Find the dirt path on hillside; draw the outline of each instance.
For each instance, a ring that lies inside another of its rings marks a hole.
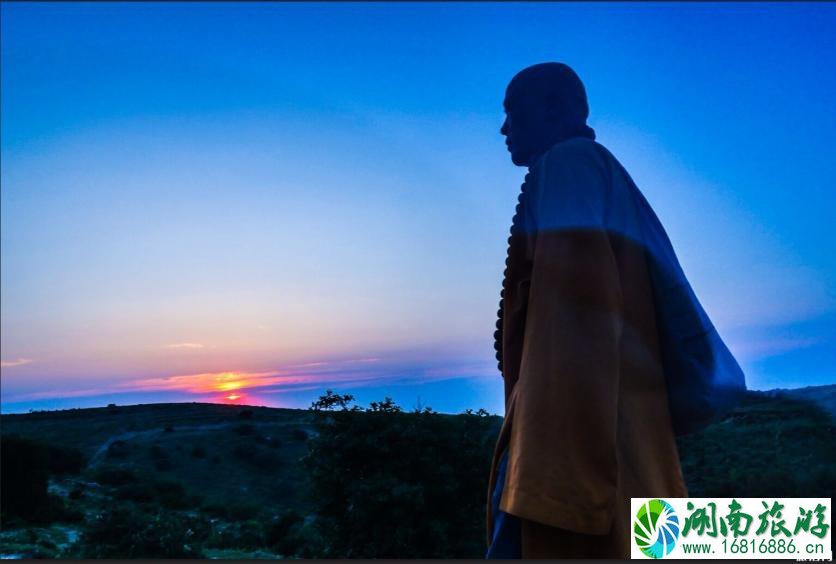
[[[126,441],[138,438],[151,438],[165,433],[165,428],[156,428],[140,431],[130,431],[115,435],[107,439],[95,452],[88,463],[88,467],[92,468],[100,463],[104,458],[109,447],[114,443],[118,441]],[[208,424],[176,427],[177,432],[188,431],[199,431],[220,429],[241,423],[240,422],[227,422],[215,424]]]
[[[109,447],[114,443],[118,441],[126,441],[138,438],[151,438],[166,433],[164,428],[156,428],[139,431],[130,431],[121,433],[108,438],[95,452],[88,462],[88,468],[92,468],[101,463],[105,456]],[[214,424],[209,424],[185,426],[176,426],[175,431],[179,433],[183,432],[216,430],[231,427],[237,425],[241,425],[243,421],[233,421]],[[243,422],[251,424],[255,427],[264,426],[281,426],[296,425],[296,422],[271,422],[262,424],[247,422]]]

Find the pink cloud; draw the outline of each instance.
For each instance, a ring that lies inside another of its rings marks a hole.
[[[33,362],[33,360],[24,358],[19,358],[12,361],[0,361],[0,367],[7,368],[16,366],[25,365]]]

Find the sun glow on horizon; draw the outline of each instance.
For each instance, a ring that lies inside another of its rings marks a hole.
[[[217,383],[216,386],[217,391],[228,392],[242,388],[245,384],[242,380],[243,375],[233,372],[225,372],[216,376],[215,379]],[[231,398],[236,394],[232,394],[227,398],[234,399],[241,396],[236,396],[236,398]]]

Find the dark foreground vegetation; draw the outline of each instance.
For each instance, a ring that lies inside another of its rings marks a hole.
[[[382,558],[396,557],[482,558],[484,554],[485,506],[489,463],[501,419],[482,410],[454,415],[434,413],[431,408],[404,411],[388,398],[362,409],[351,397],[329,391],[306,410],[191,404],[162,404],[3,415],[0,507],[0,556],[9,557],[76,558]],[[750,392],[741,407],[702,433],[679,439],[683,470],[692,497],[820,497],[836,490],[836,448],[832,415],[836,386],[823,386],[798,391]]]

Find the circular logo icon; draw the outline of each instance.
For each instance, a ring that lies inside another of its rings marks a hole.
[[[662,558],[669,554],[673,549],[679,536],[680,530],[679,520],[672,506],[666,501],[659,499],[647,500],[640,508],[633,522],[634,538],[639,549],[647,556],[651,558]]]

